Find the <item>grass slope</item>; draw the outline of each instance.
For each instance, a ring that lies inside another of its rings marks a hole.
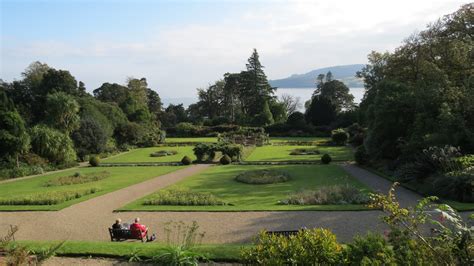
[[[362,205],[317,205],[311,206],[289,205],[277,205],[278,201],[285,199],[291,193],[306,189],[315,189],[322,186],[341,184],[349,184],[368,192],[370,189],[349,175],[340,167],[336,165],[310,165],[258,166],[227,165],[229,166],[215,166],[197,175],[189,177],[167,188],[175,188],[188,189],[195,192],[208,192],[229,204],[233,204],[235,206],[142,206],[143,201],[147,199],[147,197],[138,200],[127,205],[119,209],[122,211],[129,211],[133,210],[142,211],[263,211],[304,210],[364,210],[369,209]],[[253,185],[241,183],[234,180],[234,177],[243,171],[261,169],[271,169],[269,168],[282,170],[290,173],[292,179],[288,182],[282,183],[262,185]]]
[[[104,163],[129,163],[152,162],[180,162],[183,157],[187,155],[194,160],[196,159],[193,152],[193,146],[182,146],[178,147],[157,147],[141,148],[135,149],[129,152],[103,160]],[[151,157],[150,154],[162,150],[174,150],[178,152],[176,155],[165,156],[161,157]]]
[[[315,161],[319,160],[323,154],[327,153],[331,156],[333,160],[345,161],[353,159],[353,153],[349,147],[341,146],[292,146],[288,145],[280,146],[275,146],[270,145],[266,146],[258,147],[244,160],[246,161],[311,161]],[[291,151],[304,148],[312,149],[316,148],[320,151],[320,155],[290,155]]]
[[[99,192],[68,201],[55,205],[0,205],[0,211],[27,210],[59,210],[77,203],[141,182],[182,168],[181,166],[167,166],[163,167],[115,167],[85,168],[73,169],[53,174],[48,174],[29,179],[21,180],[4,184],[0,184],[0,198],[7,198],[21,195],[25,195],[57,191],[66,191],[77,190],[95,187],[101,188]],[[110,172],[110,176],[99,181],[73,185],[44,187],[44,185],[50,180],[57,177],[71,175],[77,172],[84,174],[94,172],[100,172],[105,171]]]
[[[140,242],[102,242],[80,241],[67,241],[57,252],[57,256],[78,256],[115,257],[127,258],[136,251],[139,256],[143,258],[150,258],[163,253],[160,249],[166,247],[166,244],[153,242],[144,244]],[[232,262],[238,261],[240,258],[240,252],[242,248],[248,246],[248,244],[201,244],[193,248],[194,251],[207,255],[208,258],[213,261]],[[34,251],[39,252],[59,243],[58,241],[18,241]]]

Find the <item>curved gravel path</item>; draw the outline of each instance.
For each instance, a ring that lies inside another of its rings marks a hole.
[[[382,213],[378,211],[290,211],[268,212],[126,212],[114,213],[113,211],[130,202],[187,177],[195,174],[206,169],[210,165],[195,165],[113,192],[77,204],[56,212],[0,212],[0,232],[5,232],[10,224],[18,225],[20,229],[16,235],[17,239],[40,240],[75,240],[106,241],[110,240],[107,229],[117,217],[125,221],[130,221],[135,217],[140,217],[143,223],[149,226],[152,232],[158,232],[158,240],[164,240],[162,229],[164,224],[169,221],[182,221],[186,222],[197,221],[202,231],[207,232],[203,242],[208,243],[241,243],[250,241],[261,229],[274,230],[293,230],[304,227],[322,227],[330,229],[337,235],[339,240],[345,242],[351,240],[354,235],[364,233],[369,230],[382,232],[387,229],[380,221],[379,217]],[[386,193],[391,186],[391,182],[352,164],[345,164],[341,166],[349,173],[364,183],[376,190]],[[400,186],[397,191],[403,206],[415,204],[420,196]]]

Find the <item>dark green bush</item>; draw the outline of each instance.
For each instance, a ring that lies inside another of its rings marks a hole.
[[[98,156],[91,156],[89,160],[89,164],[94,167],[96,167],[100,165],[100,160]]]
[[[184,156],[181,161],[182,164],[184,165],[188,165],[192,164],[192,159],[190,157],[186,156]]]
[[[334,143],[338,145],[345,145],[349,137],[349,135],[344,129],[340,128],[338,129],[336,129],[331,132],[331,137]]]
[[[368,164],[369,160],[369,156],[366,151],[365,147],[362,145],[358,147],[357,147],[355,152],[354,155],[355,160],[357,164],[361,165],[365,165]]]
[[[235,177],[236,181],[248,184],[266,184],[279,183],[289,181],[290,177],[288,173],[276,170],[268,170],[259,170],[247,171],[240,174]]]
[[[395,256],[393,251],[390,247],[388,242],[379,234],[368,233],[367,235],[363,236],[356,236],[353,241],[354,242],[348,244],[345,251],[345,255],[346,263],[350,265],[396,265]]]
[[[224,165],[227,165],[231,163],[232,161],[232,159],[227,155],[225,155],[220,158],[220,163]]]
[[[324,154],[321,158],[321,162],[324,164],[329,164],[332,160],[331,156],[328,154]]]
[[[440,196],[444,198],[450,199],[462,202],[474,202],[474,169],[470,170],[467,170],[456,172],[449,173],[445,175],[441,175],[436,178],[433,185],[434,189],[434,194]]]
[[[328,230],[320,228],[315,229],[301,230],[295,235],[288,237],[280,235],[269,234],[264,231],[260,233],[253,246],[242,250],[242,258],[247,265],[337,265],[342,263],[342,246],[338,243],[334,234]]]

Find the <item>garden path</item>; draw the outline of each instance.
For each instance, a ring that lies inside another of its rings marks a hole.
[[[203,243],[241,243],[250,241],[254,235],[262,229],[273,230],[292,230],[304,227],[310,228],[321,227],[330,229],[337,235],[339,240],[345,242],[351,240],[354,235],[364,233],[369,230],[382,232],[387,229],[380,221],[379,217],[382,213],[378,211],[304,211],[262,212],[123,212],[117,213],[113,211],[132,201],[206,169],[210,165],[195,165],[110,193],[77,204],[56,212],[39,211],[17,212],[0,212],[0,232],[6,232],[10,224],[18,225],[20,229],[16,236],[19,240],[71,240],[110,241],[107,229],[118,216],[124,221],[130,221],[135,217],[140,217],[143,223],[149,226],[151,231],[158,232],[158,241],[164,241],[163,227],[166,222],[172,221],[197,222],[202,230],[206,233]],[[390,182],[354,165],[343,165],[344,169],[374,189],[386,192],[390,186]],[[402,204],[412,204],[420,197],[404,188],[399,188],[398,193],[402,198]]]

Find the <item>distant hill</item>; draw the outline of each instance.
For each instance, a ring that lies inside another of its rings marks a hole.
[[[304,74],[294,74],[287,78],[274,80],[269,81],[270,85],[274,87],[285,88],[315,88],[315,84],[316,78],[319,74],[325,74],[329,71],[331,71],[333,75],[334,79],[340,80],[344,83],[349,87],[363,87],[363,81],[355,77],[357,71],[360,71],[365,64],[353,64],[351,65],[347,65],[335,66],[317,69]]]

